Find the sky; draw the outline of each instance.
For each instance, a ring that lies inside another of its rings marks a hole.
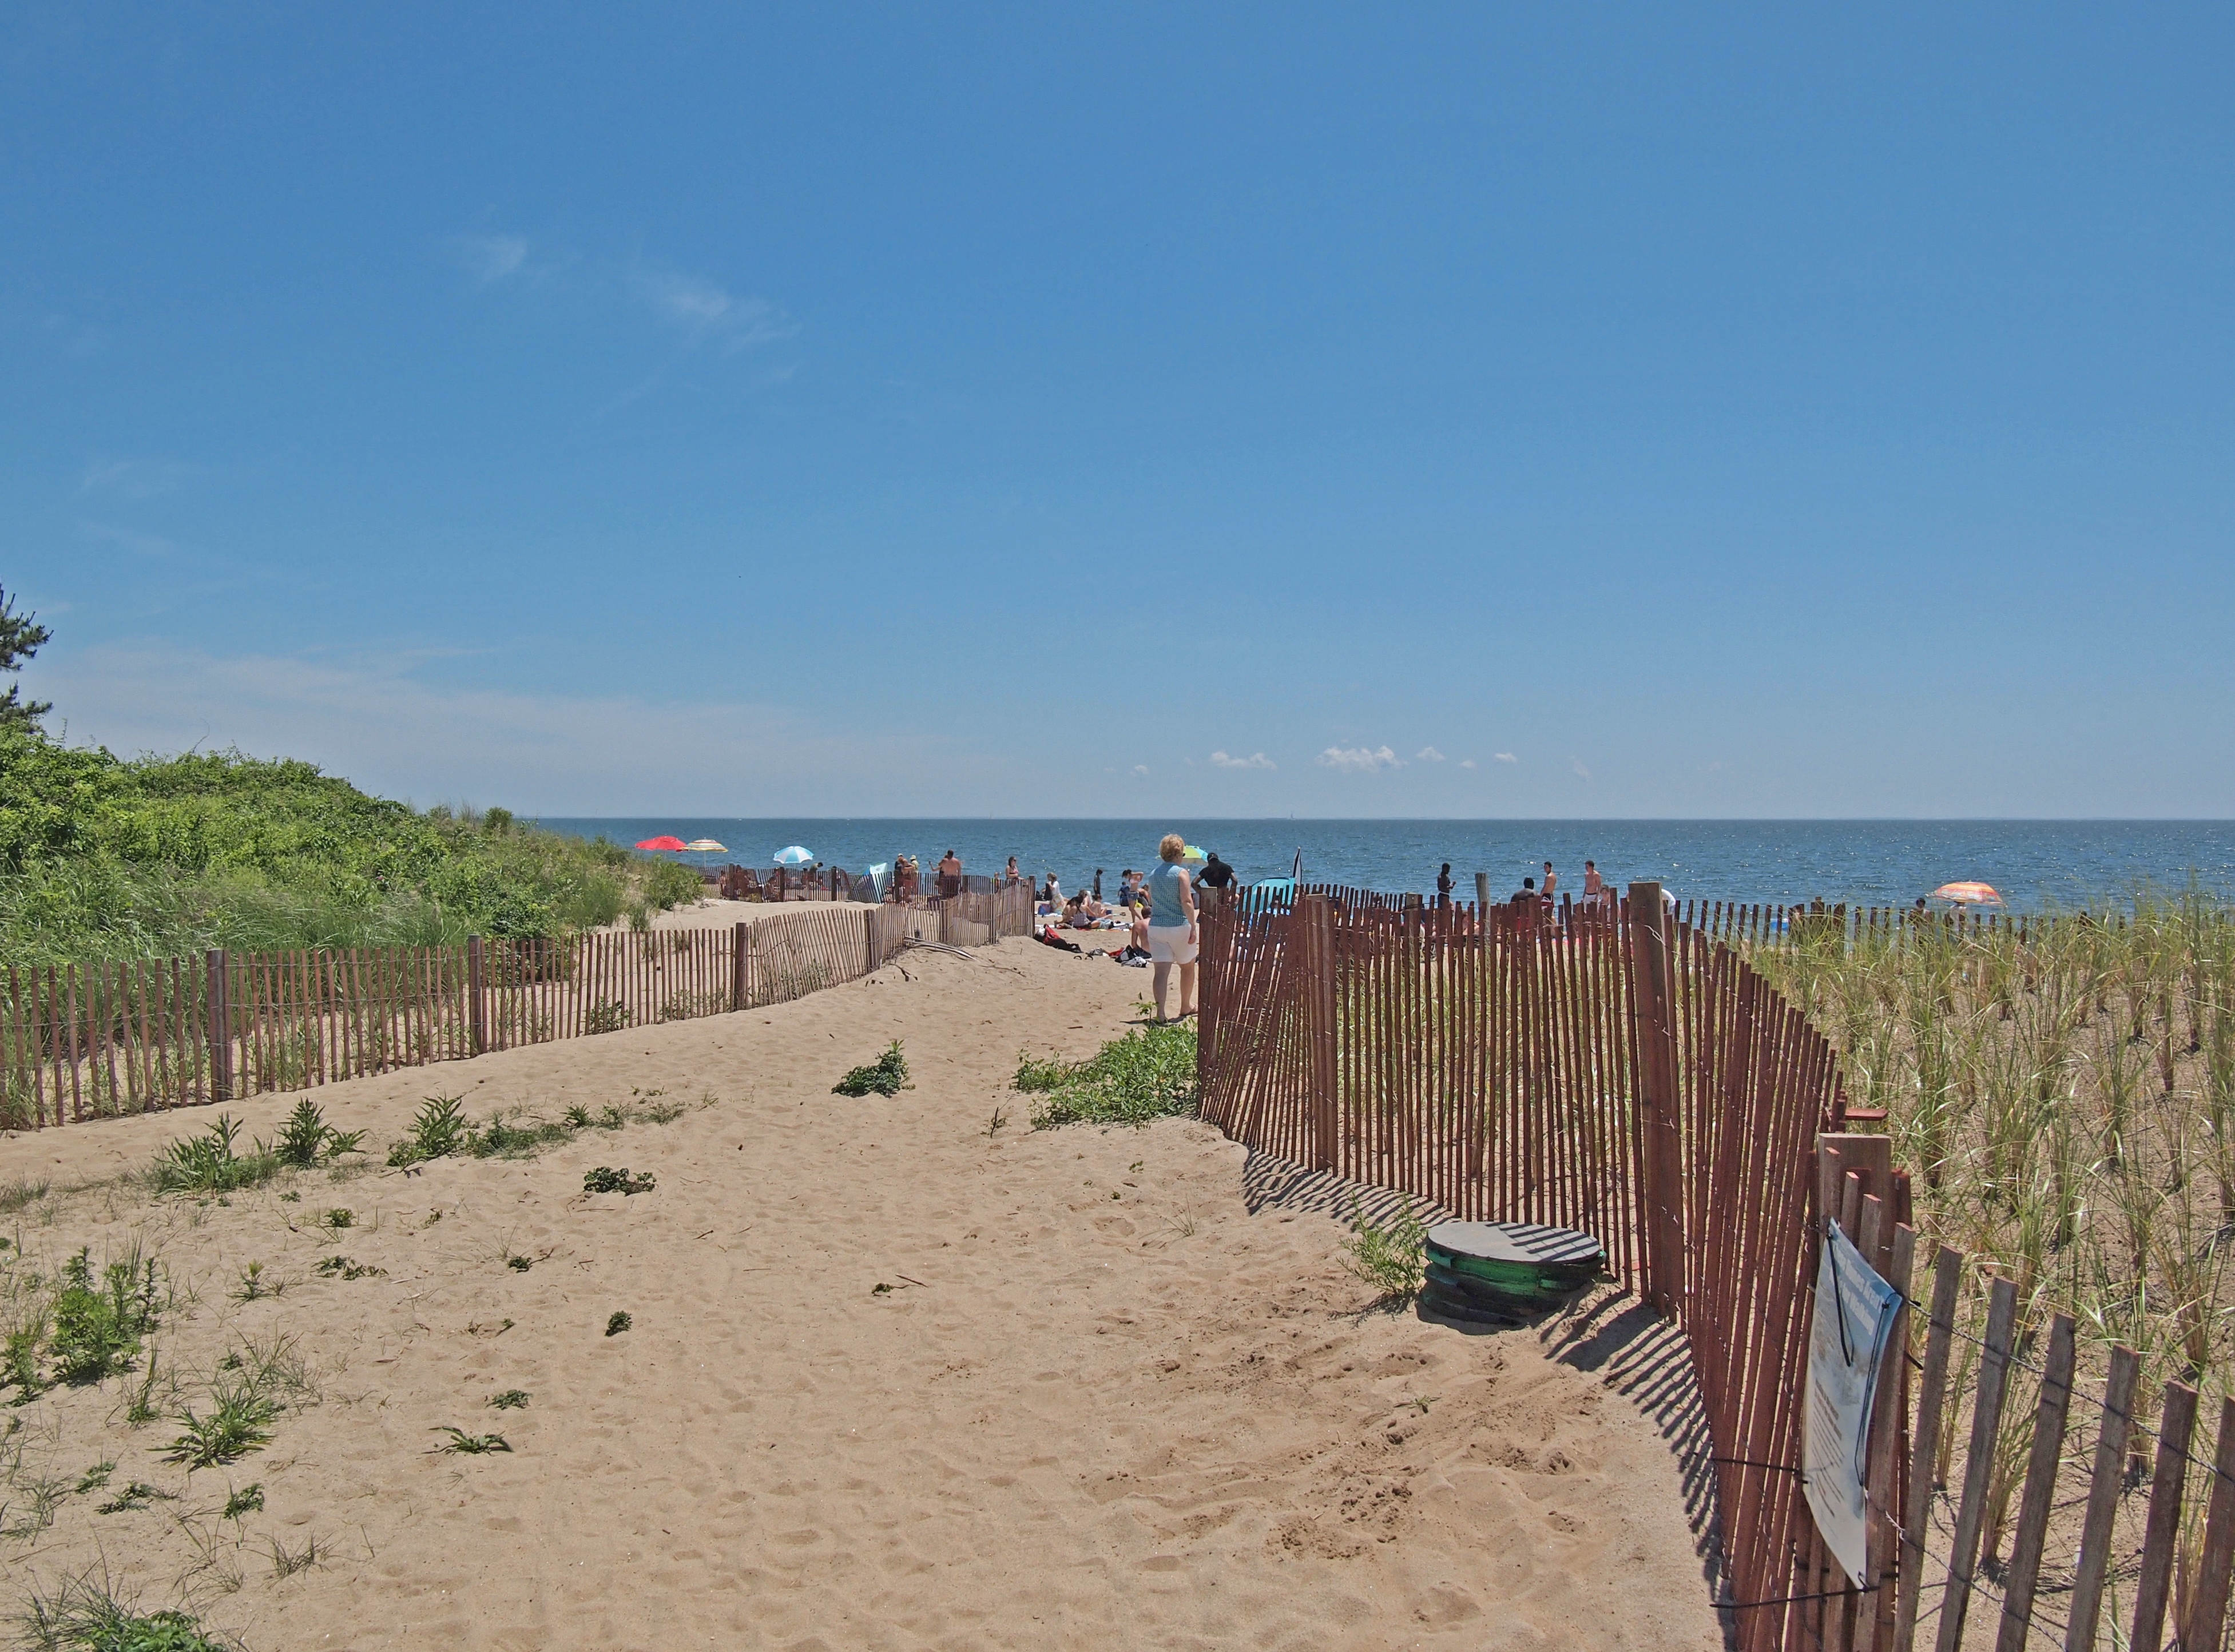
[[[383,794],[558,815],[1155,815],[1485,817],[2235,816],[2235,14],[2224,8],[489,6],[233,5],[11,6],[0,19],[0,586],[55,632],[23,679],[67,738],[127,752],[217,747],[307,758]]]

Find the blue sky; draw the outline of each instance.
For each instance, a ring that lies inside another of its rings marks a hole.
[[[27,678],[76,738],[133,751],[206,744],[306,757],[385,792],[553,813],[1559,816],[2234,816],[2235,17],[2223,9],[1125,8],[16,8],[0,25],[0,579],[57,633]]]

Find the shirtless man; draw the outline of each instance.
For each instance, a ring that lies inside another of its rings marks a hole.
[[[941,898],[950,898],[960,893],[962,863],[951,848],[937,864],[938,888]]]
[[[1544,876],[1540,896],[1547,905],[1554,904],[1556,897],[1557,875],[1552,864],[1549,860],[1544,862]]]

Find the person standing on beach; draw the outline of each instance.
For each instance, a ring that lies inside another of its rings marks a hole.
[[[952,848],[938,863],[937,869],[939,895],[943,898],[950,898],[960,894],[961,884],[962,863]]]
[[[1586,859],[1585,864],[1583,896],[1586,901],[1596,901],[1604,892],[1603,882],[1596,868],[1594,861]]]
[[[1451,896],[1453,886],[1451,863],[1442,863],[1436,881],[1437,898],[1437,907],[1447,909],[1451,904]]]
[[[1015,888],[1021,881],[1017,858],[1013,855],[1008,858],[1003,876],[1003,887],[1007,888]]]
[[[1179,864],[1187,847],[1183,837],[1171,833],[1163,837],[1159,847],[1160,864],[1149,874],[1144,883],[1151,904],[1147,935],[1152,968],[1152,985],[1158,1023],[1167,1021],[1167,995],[1171,968],[1176,965],[1180,970],[1180,1019],[1195,1013],[1199,932],[1196,901],[1190,874]]]
[[[1542,899],[1548,906],[1554,902],[1557,882],[1557,875],[1552,862],[1548,860],[1543,863],[1544,877],[1541,893]]]

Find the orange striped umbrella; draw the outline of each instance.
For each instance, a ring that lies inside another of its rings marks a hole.
[[[1968,905],[1999,905],[2002,903],[2001,895],[1991,885],[1979,882],[1956,882],[1943,885],[1933,893],[1933,898],[1955,903]]]

